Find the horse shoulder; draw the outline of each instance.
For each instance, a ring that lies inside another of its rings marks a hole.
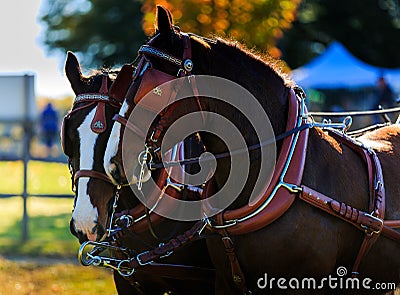
[[[371,132],[366,133],[358,138],[356,138],[366,146],[372,148],[378,153],[385,153],[394,154],[392,153],[398,154],[400,151],[400,125],[392,125],[380,128]]]
[[[385,186],[386,198],[386,213],[385,215],[386,219],[400,219],[400,214],[399,210],[400,206],[400,198],[398,197],[400,190],[400,186],[398,180],[400,177],[400,169],[396,168],[400,166],[400,125],[389,125],[391,126],[384,127],[368,133],[358,138],[361,142],[375,150],[381,163]]]

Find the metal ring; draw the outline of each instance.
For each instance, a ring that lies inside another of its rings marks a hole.
[[[130,268],[129,267],[130,260],[123,260],[119,262],[117,268],[119,274],[124,277],[130,277],[135,271],[135,269],[133,268],[129,271]],[[124,263],[128,264],[126,268],[126,271],[123,270],[123,265]]]
[[[188,59],[187,58],[184,62],[184,68],[187,72],[191,72],[193,68],[193,64],[192,60]]]

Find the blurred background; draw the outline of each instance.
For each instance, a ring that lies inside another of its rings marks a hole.
[[[209,37],[220,36],[237,40],[263,55],[281,59],[280,65],[307,93],[307,104],[311,111],[371,110],[381,105],[385,108],[397,106],[400,89],[400,0],[189,0],[185,1],[123,0],[15,0],[2,3],[0,22],[2,45],[0,49],[0,203],[2,217],[0,221],[0,294],[48,294],[49,290],[66,294],[114,294],[110,272],[77,266],[75,257],[79,245],[68,229],[73,202],[69,172],[59,144],[59,129],[62,118],[72,105],[73,93],[63,72],[64,59],[68,50],[75,52],[87,74],[93,69],[118,67],[135,59],[138,49],[153,32],[156,4],[164,5],[172,11],[176,23],[183,30]],[[354,121],[354,127],[361,127],[382,120],[375,117],[365,117]],[[84,277],[86,285],[77,287],[77,282]]]

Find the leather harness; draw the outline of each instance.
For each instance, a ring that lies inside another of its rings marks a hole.
[[[99,134],[105,131],[106,129],[105,104],[108,104],[119,110],[121,105],[119,102],[109,99],[108,94],[108,87],[107,83],[108,75],[107,73],[103,73],[101,88],[98,93],[86,93],[77,95],[75,99],[71,110],[64,118],[62,122],[60,138],[61,138],[61,144],[63,151],[68,157],[68,161],[71,173],[72,185],[72,190],[74,191],[77,185],[79,178],[84,177],[96,178],[109,183],[113,183],[106,174],[97,171],[84,169],[76,170],[72,162],[72,157],[73,157],[70,145],[67,141],[66,134],[66,129],[71,116],[80,110],[88,108],[94,105],[97,105],[97,109],[91,124],[92,131]]]
[[[72,185],[72,190],[75,191],[79,178],[85,177],[98,179],[114,185],[110,178],[103,172],[85,169],[75,170],[72,161],[72,153],[71,148],[67,142],[66,133],[68,122],[73,114],[79,111],[90,107],[97,104],[97,110],[91,125],[92,132],[101,133],[106,130],[105,103],[107,103],[117,109],[121,108],[121,103],[114,99],[108,96],[107,73],[103,73],[101,88],[98,93],[86,93],[77,95],[74,101],[72,109],[63,119],[61,129],[61,145],[64,152],[68,157],[68,161],[71,173]],[[146,253],[142,258],[147,262],[139,265],[138,260],[131,260],[129,266],[135,268],[140,265],[140,271],[148,272],[154,275],[166,278],[179,278],[192,280],[209,281],[213,281],[215,276],[215,270],[201,267],[190,266],[175,264],[165,264],[155,263],[153,260],[167,255],[177,249],[189,243],[197,237],[199,223],[183,234],[160,246]],[[112,235],[111,245],[114,247],[120,247],[119,241],[123,236],[129,232],[142,233],[149,229],[149,224],[155,225],[160,223],[165,218],[153,212],[146,218],[145,208],[141,203],[132,208],[115,214],[116,219],[115,222],[121,226],[120,230],[116,230]],[[166,170],[162,170],[157,178],[157,186],[161,189],[163,193],[175,198],[179,198],[182,192],[172,183],[167,181],[169,176]],[[150,200],[162,199],[158,190],[154,190],[150,196],[148,196]],[[196,191],[186,189],[186,193],[190,198],[195,199]],[[127,276],[123,276],[133,284],[133,277]],[[120,89],[110,89],[111,95]],[[129,216],[129,220],[119,219],[123,216]],[[120,253],[116,252],[115,255],[122,257]],[[125,67],[121,71],[129,69]],[[142,132],[137,128],[137,132]]]
[[[347,146],[361,157],[366,164],[367,168],[370,195],[368,212],[363,211],[325,195],[303,184],[302,179],[305,162],[309,129],[315,126],[309,122],[304,105],[304,91],[296,89],[292,89],[289,94],[289,111],[286,131],[299,128],[299,132],[290,133],[283,141],[272,180],[265,194],[252,206],[246,205],[240,208],[221,212],[211,221],[207,219],[207,228],[211,231],[220,234],[231,265],[233,282],[245,293],[247,291],[244,276],[234,250],[234,245],[231,236],[249,233],[262,228],[273,222],[287,211],[297,197],[311,205],[343,220],[365,232],[365,236],[354,263],[352,271],[353,276],[357,276],[359,267],[363,259],[381,234],[395,241],[400,243],[400,233],[393,228],[400,228],[400,220],[384,221],[385,207],[385,193],[383,175],[379,159],[373,150],[367,148],[345,134],[332,129],[328,129],[328,134],[341,143]],[[162,246],[136,258],[140,263],[133,263],[133,267],[138,266],[184,246],[192,240],[194,234],[203,231],[200,221],[192,229]],[[149,45],[143,46],[138,52],[143,55],[142,64],[146,54],[174,64],[180,67],[179,73],[184,73],[191,81],[195,81],[195,77],[186,69],[182,66],[186,60],[191,59],[190,44],[190,36],[181,33],[185,46],[182,60],[171,56]],[[142,87],[151,90],[175,77],[164,79],[166,74],[154,69],[147,69],[141,82],[150,84]],[[172,111],[167,109],[161,115],[161,119],[153,134],[153,143],[157,141],[166,126],[166,119],[162,124],[162,118],[167,119]],[[138,131],[136,126],[130,126],[125,118],[117,114],[114,119],[141,137],[144,133]],[[212,184],[208,182],[204,199],[212,194],[212,190],[208,189]],[[167,99],[172,100],[177,92],[176,88],[170,94]],[[197,99],[197,88],[195,82],[192,85],[194,95]],[[139,101],[143,94],[139,91],[139,96],[135,98],[135,103]],[[302,129],[299,127],[309,124]]]

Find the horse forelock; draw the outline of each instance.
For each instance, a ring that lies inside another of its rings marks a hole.
[[[109,88],[113,82],[118,74],[119,73],[119,69],[115,69],[111,70],[106,68],[102,68],[102,69],[91,70],[87,76],[81,76],[81,81],[83,85],[83,89],[78,93],[76,94],[89,93],[93,93],[98,92],[98,91],[101,87],[102,83],[103,73],[108,73],[107,82]]]

